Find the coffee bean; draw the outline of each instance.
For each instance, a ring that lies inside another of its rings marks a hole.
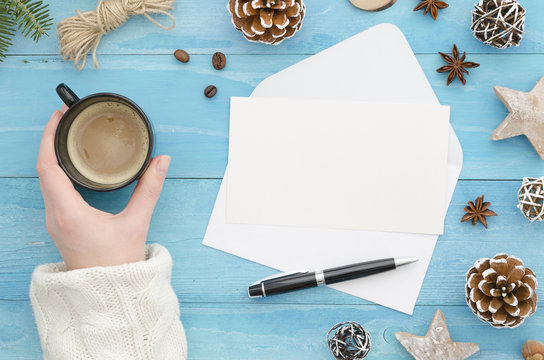
[[[223,69],[226,65],[226,57],[223,53],[219,52],[217,52],[213,54],[212,58],[212,62],[213,66],[215,69],[219,70]]]
[[[186,51],[179,49],[174,52],[174,55],[177,60],[178,60],[183,63],[187,63],[188,62],[190,58],[189,54]]]
[[[210,85],[206,87],[204,91],[204,95],[209,98],[210,98],[216,95],[217,94],[217,90],[216,86],[212,85]]]

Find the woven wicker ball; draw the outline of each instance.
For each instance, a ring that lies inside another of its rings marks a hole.
[[[359,323],[349,321],[336,324],[331,328],[327,334],[327,343],[335,359],[340,360],[362,360],[369,354],[371,347],[370,335]]]
[[[474,37],[486,44],[496,48],[502,49],[514,46],[519,46],[524,32],[525,18],[526,11],[517,0],[481,0],[476,4],[472,14],[472,25],[471,27]]]
[[[544,177],[539,178],[524,178],[521,186],[518,192],[518,207],[526,218],[528,218],[531,222],[536,221],[544,221]]]

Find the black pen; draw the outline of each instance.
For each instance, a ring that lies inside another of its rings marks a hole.
[[[323,284],[331,284],[354,279],[395,269],[400,266],[410,264],[418,261],[418,258],[412,257],[407,258],[389,258],[359,263],[318,271],[309,271],[278,274],[258,281],[250,286],[248,290],[249,297],[262,297],[317,286]]]

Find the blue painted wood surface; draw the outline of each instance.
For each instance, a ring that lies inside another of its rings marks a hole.
[[[501,51],[487,47],[472,38],[469,28],[473,0],[457,0],[439,14],[438,22],[411,11],[417,0],[403,0],[381,13],[365,13],[351,6],[347,0],[329,1],[307,0],[308,12],[302,32],[278,47],[249,44],[231,26],[224,0],[178,1],[174,12],[179,26],[170,33],[155,27],[142,17],[133,19],[116,32],[105,36],[99,47],[100,70],[89,66],[80,73],[57,55],[57,40],[54,32],[37,44],[18,37],[9,56],[0,67],[0,359],[35,359],[42,356],[27,294],[31,271],[37,264],[60,260],[57,252],[45,229],[43,204],[34,168],[41,131],[51,112],[60,105],[53,88],[60,81],[68,83],[81,95],[99,91],[113,91],[132,97],[150,116],[156,128],[159,153],[169,153],[173,158],[170,173],[152,222],[149,240],[167,245],[174,259],[173,285],[181,303],[181,316],[187,331],[190,359],[331,359],[323,339],[329,327],[342,320],[361,321],[371,332],[374,346],[369,359],[410,359],[394,338],[395,330],[424,334],[436,308],[444,310],[454,340],[478,342],[482,350],[473,359],[521,359],[520,348],[524,341],[532,337],[544,341],[544,316],[540,311],[519,329],[496,330],[476,319],[464,303],[464,274],[476,259],[505,251],[519,256],[538,274],[544,274],[544,224],[529,224],[516,209],[516,193],[523,176],[544,176],[544,165],[524,137],[491,143],[490,134],[508,113],[491,89],[494,84],[528,91],[544,73],[544,8],[538,1],[523,2],[528,12],[525,38],[520,47]],[[447,215],[445,235],[440,238],[412,317],[324,287],[251,302],[246,295],[246,286],[257,278],[273,274],[273,270],[200,245],[226,163],[228,136],[228,97],[245,96],[264,78],[381,21],[395,23],[405,33],[442,104],[452,105],[451,121],[462,144],[465,156],[464,168]],[[482,67],[471,70],[466,86],[445,86],[445,76],[434,71],[442,62],[436,51],[448,51],[454,42]],[[459,223],[465,202],[485,193],[499,217],[489,219],[490,230]],[[109,194],[83,193],[92,205],[114,213],[122,209],[130,194],[131,188]],[[58,20],[73,14],[75,9],[91,10],[96,2],[76,0],[68,2],[51,1],[51,13]],[[211,67],[210,54],[219,50],[229,55],[227,68],[219,72]],[[189,64],[179,64],[171,55],[176,48],[184,48],[192,54]],[[204,98],[201,91],[209,84],[217,85],[220,93],[213,99]]]

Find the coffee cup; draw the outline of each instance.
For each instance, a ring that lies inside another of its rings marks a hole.
[[[56,131],[55,142],[55,151],[59,165],[73,182],[81,187],[96,191],[111,191],[125,187],[142,176],[151,161],[154,143],[154,136],[151,123],[140,107],[131,100],[121,95],[112,93],[98,93],[87,96],[81,99],[65,84],[59,84],[56,89],[58,95],[68,107],[60,121]]]

